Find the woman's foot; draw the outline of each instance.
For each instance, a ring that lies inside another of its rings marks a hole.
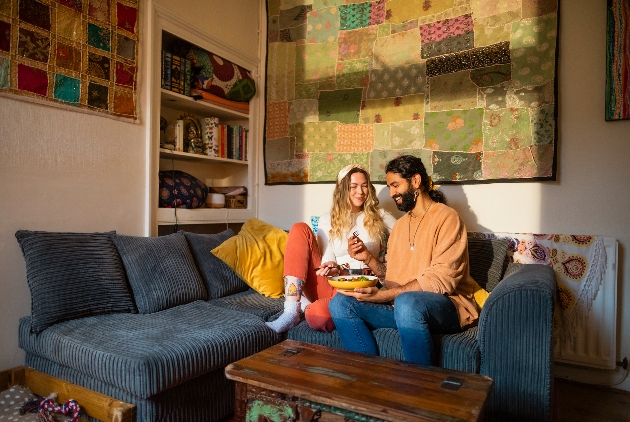
[[[284,306],[284,312],[276,320],[269,322],[264,323],[278,334],[282,333],[286,331],[300,323],[300,306],[301,306],[299,301],[285,301]]]

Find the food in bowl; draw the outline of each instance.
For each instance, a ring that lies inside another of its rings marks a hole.
[[[378,278],[374,276],[357,275],[344,275],[340,276],[330,277],[329,276],[328,281],[330,285],[336,288],[344,290],[352,290],[356,288],[362,288],[375,286],[378,282]]]

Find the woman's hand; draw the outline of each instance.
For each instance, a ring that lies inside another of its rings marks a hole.
[[[363,242],[360,238],[355,236],[351,236],[348,240],[348,252],[351,258],[364,262],[367,262],[370,258],[371,255],[367,248]]]
[[[317,275],[322,276],[330,277],[339,275],[340,273],[337,263],[334,261],[327,261],[329,262],[322,263],[319,268],[316,272]]]

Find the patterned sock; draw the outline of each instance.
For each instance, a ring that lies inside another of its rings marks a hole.
[[[284,311],[279,318],[271,322],[266,322],[265,324],[277,333],[282,333],[297,325],[300,321],[300,301],[285,301],[284,306]]]

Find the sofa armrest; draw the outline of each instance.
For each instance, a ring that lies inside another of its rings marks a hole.
[[[489,296],[480,315],[478,339],[481,356],[481,373],[494,379],[494,386],[488,402],[487,413],[488,420],[532,421],[547,421],[551,419],[551,396],[553,377],[553,346],[552,337],[554,304],[556,287],[553,269],[545,265],[533,264],[518,264],[498,285]]]

